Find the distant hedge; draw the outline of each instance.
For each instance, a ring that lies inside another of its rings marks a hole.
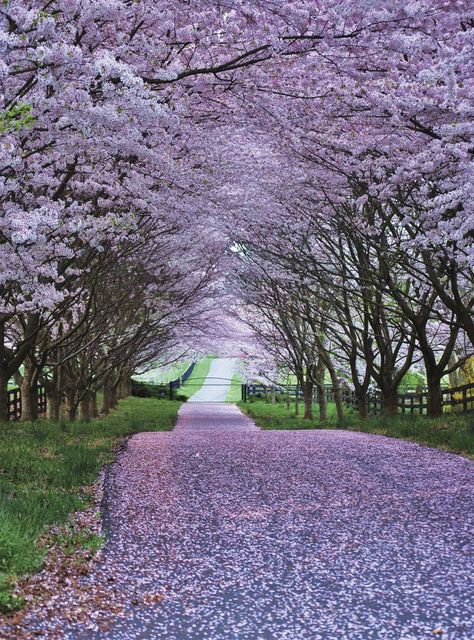
[[[132,379],[132,396],[147,398],[169,398],[169,385],[159,385],[147,383],[139,381]]]

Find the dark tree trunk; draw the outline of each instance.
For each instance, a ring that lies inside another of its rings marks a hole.
[[[97,418],[99,414],[97,400],[97,394],[96,392],[92,392],[89,398],[89,414],[91,418]]]
[[[427,414],[431,417],[438,417],[442,415],[443,411],[442,401],[441,380],[437,374],[431,375],[427,373],[428,398],[427,399]]]
[[[131,395],[131,379],[129,375],[121,376],[118,387],[117,396],[119,400],[127,398]]]
[[[77,409],[77,405],[74,403],[70,403],[68,409],[68,420],[73,423],[76,419]]]
[[[366,392],[360,389],[356,389],[355,392],[356,397],[358,406],[358,413],[360,418],[365,419],[368,417],[368,400]]]
[[[389,416],[398,415],[398,393],[397,389],[390,385],[383,388],[382,389],[383,411],[384,415]]]
[[[103,397],[102,402],[101,413],[104,415],[108,415],[112,407],[112,400],[111,387],[109,383],[106,383],[103,385],[102,392]]]
[[[304,407],[304,420],[313,420],[313,412],[312,408],[313,400],[313,386],[311,382],[307,382],[303,385]]]
[[[327,403],[325,391],[323,385],[317,384],[317,396],[319,411],[319,421],[324,423],[327,419]]]
[[[21,395],[21,421],[35,421],[38,417],[38,394],[34,366],[27,357],[24,364],[24,371],[20,385]]]
[[[79,402],[79,420],[86,422],[90,420],[90,394],[86,394]]]
[[[0,421],[9,421],[8,400],[8,386],[9,378],[8,371],[4,367],[0,367]]]
[[[8,391],[9,372],[5,346],[5,321],[0,319],[0,421],[9,421]]]
[[[341,385],[336,371],[333,366],[328,366],[328,370],[330,375],[333,389],[335,406],[336,406],[336,412],[338,423],[344,419],[344,408],[343,395]]]
[[[118,403],[117,390],[117,385],[113,385],[111,388],[110,403],[111,410],[112,409],[116,407]]]
[[[299,387],[297,384],[296,388],[295,397],[295,416],[299,416]]]
[[[46,401],[47,410],[46,415],[47,419],[55,422],[59,421],[61,400],[59,395],[56,390],[52,390],[47,393],[47,403]]]

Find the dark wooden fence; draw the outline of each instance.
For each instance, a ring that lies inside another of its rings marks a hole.
[[[8,416],[10,420],[19,420],[21,417],[21,392],[20,388],[15,388],[8,391]],[[37,400],[38,414],[41,415],[46,413],[46,393],[45,388],[39,385],[37,388]]]
[[[466,413],[474,411],[474,382],[455,388],[446,388],[442,390],[444,412],[451,412]],[[246,384],[243,396],[246,400],[253,397],[264,398],[268,400],[275,394],[282,400],[289,397],[293,400],[297,397],[303,399],[302,389],[297,385],[268,386],[260,384]],[[406,415],[422,415],[427,413],[428,394],[426,390],[418,391],[414,390],[400,393],[398,397],[398,405],[399,413]],[[368,394],[368,410],[371,415],[380,415],[383,411],[383,401],[380,392],[372,392]],[[354,392],[344,387],[342,393],[345,404],[356,409],[358,403]],[[334,400],[333,388],[327,384],[325,388],[326,401],[330,402]]]
[[[178,389],[187,381],[194,369],[195,364],[193,361],[182,376],[168,383],[156,384],[141,382],[132,379],[132,395],[142,397],[152,397],[172,399],[176,398]]]

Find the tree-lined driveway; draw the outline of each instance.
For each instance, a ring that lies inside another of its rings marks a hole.
[[[126,604],[124,617],[103,614],[82,627],[64,626],[65,638],[138,639],[282,639],[420,640],[424,638],[468,639],[474,636],[472,537],[474,463],[458,456],[389,438],[339,431],[261,432],[252,428],[221,431],[216,427],[201,431],[182,427],[171,433],[145,433],[134,436],[113,468],[108,482],[107,519],[110,535],[101,565],[89,581],[112,581]],[[147,606],[137,603],[137,594],[148,594]],[[92,630],[99,617],[103,631]],[[212,426],[213,406],[209,405],[209,419]]]

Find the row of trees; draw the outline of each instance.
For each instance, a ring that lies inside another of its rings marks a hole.
[[[295,375],[305,396],[305,416],[310,418],[313,392],[316,387],[322,411],[321,418],[325,420],[324,385],[329,379],[333,387],[339,418],[343,415],[342,385],[350,385],[355,392],[361,416],[366,416],[369,392],[375,389],[381,392],[385,414],[397,413],[399,387],[406,374],[413,369],[424,372],[428,389],[428,414],[435,416],[442,412],[442,378],[467,367],[474,352],[473,344],[455,312],[446,306],[437,291],[437,286],[451,274],[450,263],[431,255],[425,272],[421,249],[406,250],[400,239],[400,225],[390,216],[376,220],[377,232],[366,233],[349,218],[336,216],[330,225],[317,218],[311,209],[301,226],[261,229],[262,237],[254,236],[256,243],[245,242],[238,253],[240,264],[236,285],[244,304],[239,313],[251,327],[261,347],[278,363]],[[472,295],[468,282],[458,267],[456,276],[462,304]],[[365,203],[364,208],[374,221],[374,211]],[[447,286],[444,295],[452,293]],[[429,279],[433,272],[435,283]]]
[[[38,381],[47,388],[50,417],[94,414],[96,391],[102,388],[106,412],[134,370],[183,351],[215,327],[216,300],[231,293],[244,303],[242,311],[268,352],[291,364],[305,388],[319,383],[326,368],[336,388],[342,376],[352,379],[363,412],[368,387],[375,383],[383,393],[387,412],[394,411],[398,381],[413,363],[424,362],[430,389],[430,413],[439,412],[439,379],[469,356],[474,338],[472,281],[473,187],[473,21],[468,0],[420,0],[414,3],[297,0],[270,4],[266,0],[210,1],[7,0],[0,8],[0,200],[0,413],[5,418],[8,381],[14,376],[22,386],[25,417],[34,416],[34,390]],[[307,346],[296,349],[294,335]],[[225,277],[232,289],[222,289]]]
[[[387,3],[381,3],[377,22],[366,7],[357,26],[343,29],[346,38],[334,58],[329,49],[313,42],[313,53],[304,61],[314,72],[291,84],[287,74],[297,71],[298,60],[280,72],[277,91],[268,89],[264,100],[254,100],[251,108],[252,138],[242,127],[236,135],[243,152],[228,165],[228,179],[241,196],[240,227],[235,233],[236,277],[231,279],[242,305],[236,313],[252,328],[259,346],[270,356],[269,375],[274,377],[279,364],[294,374],[304,393],[307,418],[311,416],[311,398],[316,387],[323,420],[325,408],[322,390],[324,381],[332,382],[338,413],[342,417],[341,385],[348,385],[355,391],[361,416],[366,416],[368,392],[381,393],[385,414],[397,413],[398,389],[407,372],[417,370],[426,376],[429,415],[436,416],[442,412],[441,384],[445,375],[465,379],[474,355],[473,199],[473,101],[472,88],[474,24],[465,4],[417,4],[408,20],[399,6],[396,25]],[[242,164],[253,153],[259,168],[243,171]]]
[[[97,416],[97,391],[103,392],[102,412],[107,413],[121,395],[127,394],[131,374],[158,361],[165,362],[186,352],[209,328],[224,243],[219,235],[201,233],[209,222],[200,191],[204,186],[192,177],[193,156],[189,140],[194,124],[192,111],[186,108],[187,87],[167,88],[175,67],[190,64],[212,68],[212,57],[204,52],[205,40],[218,19],[218,11],[208,12],[212,23],[187,45],[177,45],[190,37],[186,15],[167,10],[166,3],[17,0],[3,3],[0,12],[1,39],[0,86],[0,201],[0,418],[7,418],[8,383],[13,379],[21,386],[22,419],[35,419],[37,384],[46,388],[48,415],[51,419]]]

